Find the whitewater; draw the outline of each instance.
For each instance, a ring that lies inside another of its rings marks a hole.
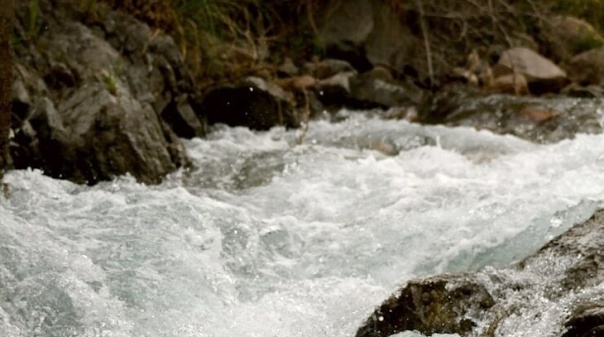
[[[351,337],[373,309],[409,279],[447,272],[506,266],[530,254],[575,223],[586,220],[604,201],[604,135],[578,134],[574,139],[543,146],[513,137],[463,127],[423,126],[403,121],[386,121],[352,113],[343,122],[312,121],[306,134],[278,127],[266,132],[254,132],[244,128],[215,127],[206,139],[184,140],[194,167],[171,174],[160,186],[145,186],[126,176],[90,187],[50,178],[35,170],[10,172],[5,179],[10,188],[9,198],[0,198],[0,336],[170,337]]]

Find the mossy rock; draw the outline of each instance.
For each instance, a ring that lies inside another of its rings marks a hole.
[[[604,39],[600,33],[589,23],[581,19],[570,16],[553,16],[544,26],[542,35],[546,45],[546,48],[551,57],[557,61],[565,62],[574,56],[585,51],[604,46]]]

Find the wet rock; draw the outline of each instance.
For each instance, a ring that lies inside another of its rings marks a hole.
[[[574,310],[569,320],[564,324],[569,330],[561,337],[587,337],[604,336],[604,302],[592,302],[585,304],[581,304],[578,308]]]
[[[478,323],[471,318],[491,308],[495,303],[492,297],[482,284],[478,284],[469,277],[462,275],[446,275],[425,280],[411,281],[396,295],[385,301],[373,314],[357,332],[356,337],[372,337],[389,336],[395,333],[410,330],[416,330],[428,335],[436,333],[456,333],[463,336],[468,335]]]
[[[187,95],[182,95],[170,103],[164,110],[161,115],[171,128],[175,132],[177,136],[188,139],[196,137],[202,137],[206,135],[206,129],[204,123],[198,118],[189,102]]]
[[[387,337],[400,332],[414,330],[429,335],[436,333],[457,333],[462,336],[492,336],[525,335],[529,329],[534,328],[545,336],[581,337],[598,336],[604,331],[604,291],[601,286],[604,281],[604,275],[600,253],[604,246],[604,233],[601,229],[604,224],[604,210],[598,210],[586,221],[575,225],[561,235],[552,240],[537,252],[507,269],[497,270],[490,268],[477,272],[434,276],[425,280],[414,280],[409,282],[371,314],[357,332],[356,337]],[[585,272],[585,265],[590,265],[589,272]]]
[[[299,120],[292,108],[291,100],[286,92],[278,86],[259,78],[247,78],[238,82],[213,88],[206,93],[202,101],[198,114],[207,118],[209,124],[222,123],[231,126],[245,126],[257,130],[265,130],[275,126],[282,125],[288,127],[299,127]]]
[[[571,138],[580,133],[601,133],[603,129],[600,120],[600,111],[604,107],[599,100],[563,97],[551,98],[547,100],[531,97],[500,95],[486,95],[477,91],[473,92],[466,90],[453,89],[440,92],[425,101],[419,110],[419,118],[422,123],[440,123],[452,126],[469,126],[478,129],[485,129],[500,134],[511,134],[521,138],[541,143],[549,143]]]
[[[530,92],[536,94],[540,94],[548,92],[558,92],[566,83],[566,72],[561,69],[551,61],[542,56],[530,49],[523,47],[516,47],[503,52],[497,64],[493,68],[493,74],[495,78],[511,74],[522,74],[526,79],[528,83]]]
[[[601,48],[593,49],[580,54],[573,57],[566,67],[568,71],[570,80],[575,83],[582,85],[600,85],[604,84],[604,47]]]

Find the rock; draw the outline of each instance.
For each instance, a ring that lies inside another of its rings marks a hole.
[[[152,33],[148,26],[125,14],[110,11],[103,13],[104,20],[83,20],[88,26],[80,22],[81,16],[70,1],[61,0],[54,2],[40,0],[39,20],[45,26],[35,44],[18,46],[16,52],[20,61],[16,68],[17,80],[29,95],[31,104],[14,115],[20,120],[12,124],[16,134],[10,150],[17,168],[39,168],[53,177],[64,178],[80,183],[94,183],[128,173],[143,183],[158,183],[165,174],[189,163],[180,140],[171,128],[160,116],[164,116],[183,138],[204,135],[205,122],[197,118],[190,100],[196,90],[177,46],[171,38],[160,33]],[[19,16],[26,17],[27,6],[20,6]]]
[[[295,76],[300,74],[300,70],[294,63],[291,58],[286,58],[281,65],[278,66],[277,73],[279,75],[289,77]]]
[[[324,59],[317,62],[309,62],[304,65],[304,70],[309,74],[318,80],[322,80],[330,78],[340,73],[356,73],[356,70],[347,62],[342,60],[330,59]]]
[[[19,126],[27,117],[30,107],[32,103],[31,97],[28,92],[24,85],[23,81],[18,79],[13,82],[12,89],[12,116],[13,120],[11,123],[12,127]]]
[[[338,110],[345,106],[351,107],[356,105],[350,94],[350,79],[356,75],[356,71],[350,72],[339,73],[327,79],[321,80],[317,83],[315,91],[317,99],[321,102],[322,105],[333,111]]]
[[[119,175],[129,173],[143,183],[158,183],[165,175],[186,164],[183,148],[179,160],[174,160],[167,148],[168,144],[160,120],[150,105],[138,102],[125,91],[120,92],[117,97],[110,93],[104,83],[93,82],[85,85],[77,90],[58,106],[58,114],[50,108],[46,108],[38,115],[32,116],[32,125],[37,134],[40,147],[42,169],[50,176],[69,179],[75,182],[93,184],[99,181],[111,179]]]
[[[363,71],[370,69],[371,65],[367,58],[363,47],[373,29],[375,24],[373,14],[373,2],[362,0],[351,0],[343,2],[336,1],[329,4],[319,12],[326,13],[318,20],[320,21],[319,36],[326,50],[329,57],[345,60],[358,70]]]
[[[187,95],[181,95],[169,104],[164,110],[161,115],[162,117],[176,134],[179,137],[190,139],[196,137],[204,137],[206,134],[206,127],[198,117],[190,104]]]
[[[481,313],[493,307],[495,303],[492,297],[484,286],[463,275],[445,275],[425,280],[411,281],[397,294],[384,302],[373,314],[357,332],[356,337],[374,337],[389,336],[394,333],[410,330],[416,330],[428,335],[436,333],[456,333],[464,336],[469,334],[478,323],[471,319],[475,316],[480,317]]]
[[[561,337],[581,337],[604,336],[604,301],[597,301],[593,302],[591,301],[588,303],[582,304],[573,311],[569,320],[564,324],[569,330]]]
[[[601,48],[593,49],[580,54],[573,57],[566,67],[568,71],[571,81],[580,85],[600,85],[604,84],[604,47]]]
[[[604,258],[600,253],[604,246],[604,210],[598,210],[586,221],[576,225],[547,244],[537,252],[507,269],[497,270],[490,268],[477,272],[434,276],[425,280],[410,281],[372,313],[358,330],[356,337],[387,337],[400,332],[414,330],[427,335],[438,333],[456,333],[462,336],[493,336],[524,335],[529,331],[539,331],[542,336],[584,337],[589,336],[600,336],[604,329],[604,289],[600,286],[604,280]]]
[[[566,81],[566,73],[551,61],[528,48],[522,47],[516,47],[505,51],[501,56],[497,64],[493,69],[493,76],[496,78],[511,74],[522,74],[526,79],[528,83],[530,92],[537,94],[548,92],[558,92],[564,85]]]
[[[245,126],[257,130],[267,130],[274,126],[282,125],[288,127],[299,127],[299,120],[293,111],[291,101],[286,92],[278,86],[262,79],[253,77],[244,79],[238,82],[212,88],[204,95],[198,114],[207,118],[209,124],[222,123],[231,126]]]
[[[496,78],[492,81],[488,87],[490,90],[501,93],[506,93],[519,95],[522,94],[530,94],[528,86],[528,82],[526,78],[523,74],[515,74],[511,74],[503,75]]]
[[[383,108],[400,107],[415,105],[421,101],[422,91],[412,84],[406,83],[401,81],[395,80],[389,70],[383,67],[374,67],[371,71],[352,77],[350,83],[350,89],[351,97],[356,100],[364,103],[368,106]]]
[[[550,55],[556,60],[563,62],[567,61],[574,56],[591,49],[602,47],[604,44],[604,39],[596,29],[592,25],[581,19],[569,16],[553,16],[544,22],[540,35],[548,55]]]
[[[420,122],[432,124],[444,124],[450,126],[465,126],[488,130],[500,134],[511,134],[521,138],[540,143],[550,143],[572,138],[579,133],[600,133],[604,131],[600,122],[600,110],[604,108],[600,102],[585,98],[556,97],[545,100],[533,97],[485,94],[478,91],[470,91],[467,87],[461,88],[456,87],[447,90],[443,90],[427,98],[420,106],[418,113]]]

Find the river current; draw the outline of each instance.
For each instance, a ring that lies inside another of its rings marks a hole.
[[[354,115],[341,123],[313,122],[299,146],[300,131],[277,128],[267,132],[252,132],[243,128],[217,127],[207,138],[184,141],[195,168],[170,175],[160,186],[144,186],[127,176],[89,187],[47,177],[38,171],[12,171],[6,178],[11,190],[8,199],[0,198],[0,336],[168,337],[351,337],[369,313],[406,280],[443,272],[505,266],[524,257],[573,224],[588,218],[604,199],[604,135],[583,135],[551,145],[539,145],[515,138],[467,128],[413,125],[405,121],[387,121]]]

